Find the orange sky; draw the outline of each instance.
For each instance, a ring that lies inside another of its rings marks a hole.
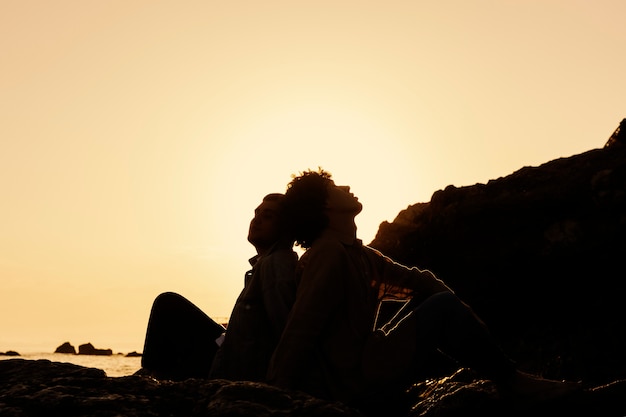
[[[64,341],[122,351],[141,350],[151,302],[157,294],[168,289],[185,295],[213,317],[227,317],[241,288],[252,248],[245,240],[249,219],[263,194],[283,190],[292,173],[321,166],[333,173],[337,183],[350,185],[365,207],[357,221],[361,238],[369,244],[383,220],[390,220],[409,204],[428,201],[433,192],[450,184],[469,185],[506,175],[526,165],[535,165],[602,146],[626,114],[625,3],[619,0],[455,1],[117,1],[0,1],[0,187],[3,196],[0,206],[0,350],[51,351]]]

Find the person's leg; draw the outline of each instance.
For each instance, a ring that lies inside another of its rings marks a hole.
[[[554,399],[580,392],[581,387],[579,383],[558,381],[545,379],[519,371],[512,360],[508,358],[493,339],[485,324],[478,318],[472,310],[452,293],[439,293],[425,300],[414,312],[417,331],[417,345],[427,349],[437,348],[451,357],[461,365],[475,370],[480,376],[493,380],[504,395],[524,401],[532,401]]]
[[[168,292],[159,295],[155,300],[152,307],[147,329],[142,360],[142,367],[144,371],[158,378],[178,380],[194,377],[207,377],[213,358],[218,347],[214,340],[225,331],[224,327],[214,321],[188,300],[177,294]]]
[[[453,293],[443,292],[431,296],[419,305],[414,311],[417,334],[417,346],[428,351],[437,349],[454,359],[462,366],[469,367],[485,377],[498,381],[509,378],[515,373],[515,365],[503,352],[490,333],[487,327],[475,313]]]

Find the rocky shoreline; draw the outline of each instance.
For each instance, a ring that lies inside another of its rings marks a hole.
[[[78,350],[69,342],[65,342],[59,346],[55,349],[54,353],[85,355],[109,356],[113,355],[112,349],[105,349],[95,348],[91,343],[87,343],[79,345]],[[131,357],[138,357],[143,354],[134,351],[133,352],[127,353],[126,356]]]
[[[288,393],[266,385],[257,383],[191,379],[179,382],[160,381],[144,376],[109,377],[100,369],[82,367],[77,365],[43,360],[8,359],[0,361],[0,417],[32,417],[58,415],[63,416],[123,416],[127,417],[162,416],[178,417],[189,416],[247,416],[251,417],[300,415],[307,416],[332,416],[359,417],[360,413],[338,403],[330,403],[299,393]]]
[[[80,345],[78,350],[68,342],[65,342],[55,349],[54,353],[76,355],[112,356],[114,354],[112,349],[102,349],[96,348],[90,343]],[[0,356],[5,356],[18,357],[22,356],[20,353],[14,350],[10,350],[5,352],[0,352]],[[123,355],[127,357],[141,357],[142,353],[134,351],[125,354],[121,353],[116,353],[119,355]]]

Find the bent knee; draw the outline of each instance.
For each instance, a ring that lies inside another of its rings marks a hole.
[[[172,292],[163,292],[156,297],[152,305],[164,305],[177,304],[183,302],[188,302],[184,297],[176,293]]]

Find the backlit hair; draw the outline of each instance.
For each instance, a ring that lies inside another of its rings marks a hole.
[[[315,240],[328,225],[328,219],[325,213],[326,202],[328,193],[328,188],[333,182],[331,178],[332,174],[320,168],[316,171],[308,170],[299,174],[298,176],[292,175],[292,181],[288,184],[285,196],[285,200],[296,244],[306,249],[310,247]]]

